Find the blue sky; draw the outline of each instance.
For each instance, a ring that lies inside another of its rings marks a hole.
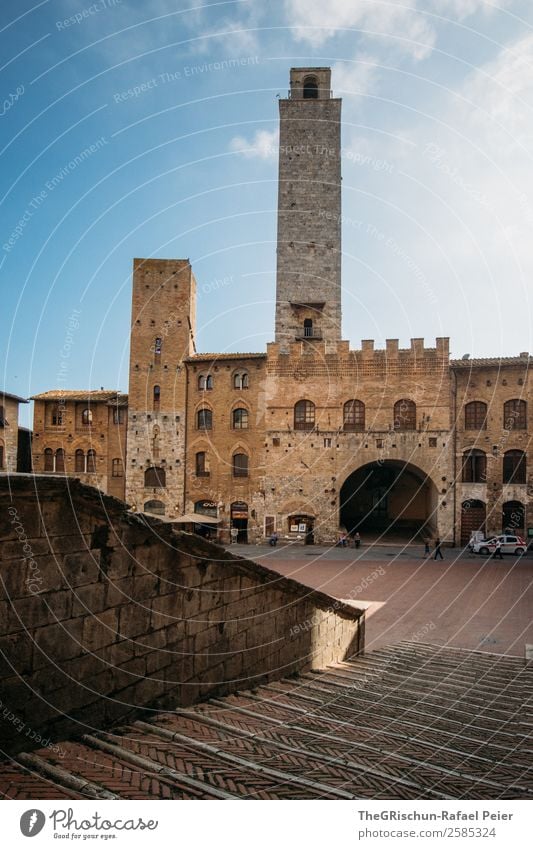
[[[5,390],[25,396],[56,387],[62,348],[75,314],[65,388],[126,388],[132,257],[190,257],[198,282],[198,348],[204,351],[262,351],[273,336],[277,183],[277,94],[285,96],[291,65],[332,65],[334,94],[343,97],[343,334],[357,349],[362,338],[398,339],[404,348],[412,337],[450,336],[453,356],[513,355],[531,349],[533,256],[533,4],[528,0],[349,0],[295,0],[223,2],[203,5],[193,0],[75,0],[3,0],[0,15],[2,81],[1,130],[1,360]]]

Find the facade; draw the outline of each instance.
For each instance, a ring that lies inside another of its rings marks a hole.
[[[125,500],[125,461],[127,418],[127,396],[116,392],[103,390],[95,391],[58,390],[45,392],[34,396],[33,469],[35,473],[69,475],[80,478],[84,482],[120,499]]]
[[[5,392],[0,392],[0,472],[13,473],[19,471],[29,471],[27,456],[27,446],[30,440],[30,433],[24,428],[19,427],[19,404],[28,403],[27,399]]]
[[[509,528],[525,535],[533,524],[533,475],[530,416],[532,396],[528,353],[511,358],[450,361],[448,338],[437,338],[430,347],[417,337],[405,349],[393,338],[380,350],[367,338],[356,351],[341,336],[341,100],[332,97],[329,68],[292,68],[290,96],[280,101],[280,135],[277,279],[275,334],[265,353],[199,354],[195,346],[195,281],[189,260],[136,259],[134,263],[127,444],[112,441],[109,421],[101,411],[96,479],[104,491],[120,494],[109,468],[111,455],[125,459],[124,496],[133,509],[175,518],[192,513],[219,519],[220,536],[228,542],[230,528],[237,528],[239,540],[260,541],[276,530],[283,538],[332,543],[342,528],[369,536],[436,537],[453,544],[466,543],[474,529],[494,533]],[[36,396],[35,469],[44,470],[44,447],[56,453],[65,441],[50,418],[58,392]],[[90,394],[76,393],[67,401],[72,405],[61,429],[70,439],[65,462],[69,472],[78,450],[90,450],[79,418]],[[96,399],[100,393],[90,393],[95,410],[112,410],[118,396]],[[125,426],[113,434],[125,438]]]

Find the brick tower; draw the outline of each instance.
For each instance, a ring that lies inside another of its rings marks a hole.
[[[195,331],[195,301],[196,283],[189,260],[134,259],[133,283],[126,480],[126,501],[138,510],[174,517],[182,514],[184,505],[185,437],[187,378],[183,359],[193,353],[193,335]]]
[[[297,339],[321,339],[333,344],[341,339],[341,172],[340,165],[341,99],[331,97],[331,70],[327,68],[292,68],[290,74],[290,97],[279,101],[280,127],[277,260],[276,341],[284,347]]]

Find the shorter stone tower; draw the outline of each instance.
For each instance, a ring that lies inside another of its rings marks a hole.
[[[126,501],[138,510],[174,517],[182,514],[184,502],[186,397],[187,387],[186,369],[182,361],[192,353],[194,348],[196,283],[189,260],[134,259],[133,285],[126,479]]]

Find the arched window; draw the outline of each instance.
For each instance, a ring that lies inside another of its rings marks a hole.
[[[154,385],[153,390],[153,410],[157,412],[160,408],[161,391],[159,385]]]
[[[472,449],[463,453],[462,476],[462,481],[472,483],[486,483],[486,454],[482,450],[476,449]]]
[[[123,462],[121,458],[114,458],[112,461],[112,477],[123,477],[124,472],[123,471]]]
[[[196,469],[196,475],[199,477],[209,477],[210,474],[207,468],[206,462],[207,456],[205,451],[201,451],[196,453],[196,461],[195,465]]]
[[[208,391],[213,389],[213,379],[212,375],[205,375],[201,374],[198,379],[198,389],[204,391]]]
[[[4,470],[4,447],[3,443],[0,443],[0,469]]]
[[[465,405],[465,430],[478,430],[486,429],[487,425],[486,419],[487,415],[487,407],[486,403],[479,401],[474,401]]]
[[[232,417],[232,424],[234,429],[248,429],[249,415],[247,409],[243,408],[238,408],[233,410]]]
[[[77,449],[75,452],[75,472],[81,473],[85,473],[85,455],[83,449]]]
[[[205,430],[211,430],[213,421],[212,412],[209,408],[203,408],[197,411],[197,428]]]
[[[165,515],[165,506],[163,502],[159,500],[150,500],[144,503],[144,511],[156,515]]]
[[[318,99],[318,87],[316,78],[314,76],[310,76],[305,78],[303,88],[303,95],[304,99]]]
[[[416,430],[416,405],[411,399],[401,399],[394,404],[394,429],[400,431],[411,431]]]
[[[90,449],[87,453],[87,472],[95,474],[97,470],[96,467],[96,452],[94,449]]]
[[[237,453],[233,455],[232,461],[233,477],[248,477],[248,456],[243,453]]]
[[[343,429],[346,431],[364,431],[365,427],[365,407],[364,403],[358,400],[349,400],[344,404],[343,413]]]
[[[160,467],[150,467],[145,471],[144,480],[144,487],[166,487],[166,473],[164,469]]]
[[[315,404],[309,400],[301,400],[294,405],[294,430],[313,430],[315,423]]]
[[[249,385],[249,380],[247,371],[239,371],[234,374],[233,384],[235,389],[248,389]]]
[[[504,420],[503,425],[506,430],[518,429],[527,429],[527,406],[525,401],[520,399],[512,399],[504,403]]]
[[[526,456],[524,452],[520,450],[510,450],[504,453],[503,464],[503,483],[526,484]]]
[[[93,419],[93,415],[92,411],[88,408],[82,411],[82,424],[84,425],[88,425],[92,424]]]
[[[44,451],[44,472],[54,472],[54,457],[52,449],[46,448]]]
[[[55,472],[65,472],[65,454],[64,449],[58,448],[55,453]]]

